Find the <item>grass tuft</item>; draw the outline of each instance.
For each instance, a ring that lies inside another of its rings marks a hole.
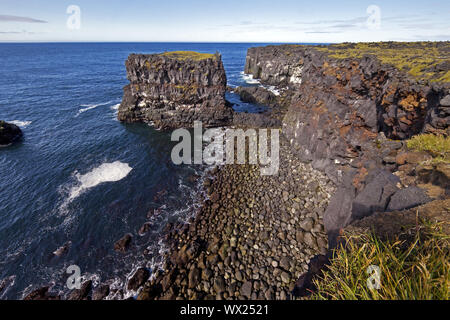
[[[201,53],[190,51],[173,51],[175,52],[170,52],[162,53],[161,56],[163,56],[179,60],[188,60],[199,61],[213,58],[216,56],[213,54],[209,54]]]
[[[433,162],[450,162],[450,138],[439,135],[427,134],[423,134],[412,137],[407,143],[409,149],[417,151],[423,151],[427,152],[433,156]]]
[[[315,281],[317,292],[311,298],[319,300],[448,300],[450,284],[450,263],[449,236],[442,231],[442,224],[436,224],[424,223],[419,229],[415,237],[409,240],[397,240],[383,242],[373,235],[345,235],[344,238],[347,242],[347,248],[340,247],[335,253],[328,270],[326,270],[321,278]],[[370,266],[378,266],[381,271],[381,286],[379,290],[369,289],[367,282],[369,277],[367,271]]]

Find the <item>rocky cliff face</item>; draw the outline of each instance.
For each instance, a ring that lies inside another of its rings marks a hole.
[[[226,83],[226,74],[219,54],[214,55],[191,52],[175,52],[171,53],[147,55],[137,54],[131,54],[126,62],[127,75],[130,82],[124,89],[124,97],[119,109],[118,119],[122,122],[150,122],[159,128],[193,127],[193,121],[202,121],[205,127],[211,126],[218,126],[226,124],[232,119],[232,110],[227,104],[225,99]]]
[[[337,59],[313,47],[303,46],[270,46],[249,49],[245,71],[265,84],[285,88],[294,93],[287,113],[283,121],[283,133],[289,140],[301,160],[313,163],[314,168],[324,171],[339,187],[324,217],[326,227],[330,233],[336,233],[351,222],[369,215],[377,211],[386,211],[392,198],[401,188],[399,179],[393,174],[398,168],[395,159],[400,150],[404,149],[404,140],[421,133],[449,134],[449,84],[431,84],[417,80],[391,66],[383,64],[374,56],[364,56],[360,58]]]

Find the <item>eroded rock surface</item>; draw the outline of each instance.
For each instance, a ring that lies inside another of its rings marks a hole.
[[[227,83],[225,71],[219,54],[200,54],[193,52],[172,52],[174,53],[154,54],[150,55],[136,54],[131,54],[126,62],[127,75],[130,82],[124,89],[124,97],[119,109],[118,117],[121,122],[152,122],[156,127],[165,129],[183,127],[192,127],[195,121],[202,121],[205,127],[211,127],[225,125],[231,121],[233,113],[232,109],[225,100],[226,85]]]

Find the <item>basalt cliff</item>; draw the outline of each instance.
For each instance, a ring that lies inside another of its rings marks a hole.
[[[226,86],[227,82],[225,71],[219,54],[204,54],[193,52],[172,52],[168,53],[147,55],[139,54],[131,54],[126,62],[127,75],[130,82],[124,89],[124,97],[119,109],[118,117],[121,122],[145,122],[152,123],[155,127],[164,129],[193,126],[194,121],[202,121],[205,127],[213,127],[227,124],[231,121],[233,112],[231,107],[227,103],[225,99]]]
[[[429,154],[408,150],[406,140],[420,134],[432,134],[447,137],[448,142],[450,116],[449,67],[450,43],[431,43],[400,44],[393,43],[371,44],[348,44],[318,47],[306,46],[272,46],[261,48],[251,48],[248,52],[245,72],[260,80],[263,85],[275,86],[283,92],[285,111],[282,131],[301,160],[312,164],[314,168],[326,173],[339,187],[324,215],[325,227],[334,240],[341,229],[355,221],[379,212],[408,209],[430,201],[430,190],[420,189],[417,185],[439,186],[440,191],[434,194],[435,198],[444,198],[449,196],[449,166],[447,161],[433,162]],[[423,64],[420,58],[428,54],[435,55],[435,63]],[[398,67],[403,62],[403,71]]]

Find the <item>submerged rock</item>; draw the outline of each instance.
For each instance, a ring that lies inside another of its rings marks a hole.
[[[131,243],[132,239],[132,235],[130,234],[126,234],[124,237],[117,241],[114,245],[114,250],[118,252],[125,253],[128,249]]]
[[[4,121],[0,121],[0,147],[3,146],[7,146],[21,139],[23,135],[21,129],[17,126],[13,124],[8,123]]]

